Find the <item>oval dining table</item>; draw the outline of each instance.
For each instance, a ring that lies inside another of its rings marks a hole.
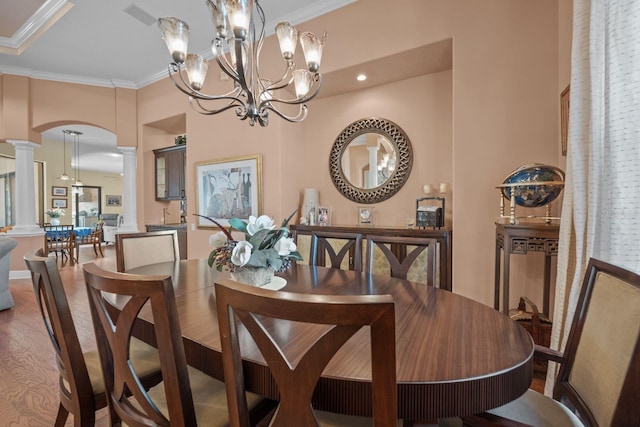
[[[391,294],[395,302],[398,417],[405,420],[424,420],[476,414],[512,401],[524,393],[530,385],[533,375],[533,341],[524,329],[496,310],[467,298],[438,288],[389,277],[307,265],[294,265],[286,272],[276,274],[287,281],[281,292],[341,295]],[[205,260],[189,259],[140,267],[127,272],[148,275],[171,275],[173,283],[187,360],[190,365],[223,381],[223,373],[214,286],[217,278],[229,278],[229,273],[210,268]],[[369,332],[364,328],[348,341],[327,366],[317,386],[313,403],[316,409],[355,415],[371,416],[371,385]],[[277,400],[277,388],[262,357],[247,333],[241,341],[247,390]],[[155,340],[150,311],[145,306],[139,315],[141,320],[135,335],[153,345]],[[280,323],[276,336],[283,340],[310,334],[307,324]]]

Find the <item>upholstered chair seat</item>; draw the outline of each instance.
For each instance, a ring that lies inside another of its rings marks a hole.
[[[194,397],[193,402],[197,421],[199,425],[210,427],[229,427],[229,420],[227,415],[228,407],[225,384],[199,371],[194,368],[188,367],[188,372],[192,393]],[[161,383],[149,390],[149,396],[165,416],[169,417],[168,404],[163,383]],[[247,393],[247,400],[250,411],[254,410],[262,400],[261,396],[251,393]]]
[[[564,353],[540,347],[536,347],[536,355],[561,364],[553,392],[553,399],[530,390],[518,399],[508,404],[479,415],[467,417],[448,425],[483,426],[514,426],[511,421],[539,427],[585,426],[590,427],[625,427],[640,426],[640,406],[638,402],[638,391],[640,387],[640,275],[602,261],[591,259],[588,265]]]

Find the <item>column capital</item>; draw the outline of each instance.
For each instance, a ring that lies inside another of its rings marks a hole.
[[[6,141],[14,146],[16,150],[21,149],[32,149],[41,147],[41,145],[31,141],[25,140],[21,140],[7,139]]]

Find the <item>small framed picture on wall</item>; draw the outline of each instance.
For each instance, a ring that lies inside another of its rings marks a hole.
[[[52,207],[55,208],[62,208],[66,209],[67,207],[67,199],[52,199]]]
[[[109,206],[113,206],[118,207],[116,206],[121,206],[122,202],[122,197],[119,195],[106,195],[106,205]]]
[[[331,215],[330,208],[325,206],[318,206],[317,209],[317,217],[318,225],[322,226],[326,226],[330,225],[330,217]]]
[[[67,197],[67,187],[52,186],[52,196],[57,197]]]

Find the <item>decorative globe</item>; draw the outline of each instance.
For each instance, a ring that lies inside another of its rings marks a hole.
[[[515,186],[515,203],[520,206],[527,207],[539,207],[547,205],[556,199],[559,195],[564,187],[564,172],[560,169],[556,167],[542,164],[529,164],[520,167],[508,175],[500,187],[504,196],[507,200],[511,200],[511,188]]]

